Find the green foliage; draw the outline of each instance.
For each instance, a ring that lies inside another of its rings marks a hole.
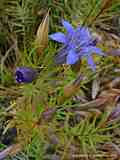
[[[44,142],[41,138],[41,137],[36,136],[34,137],[33,138],[33,139],[31,143],[32,144],[27,145],[25,150],[27,154],[29,157],[30,158],[35,159],[33,160],[37,160],[41,159],[42,160],[44,155],[44,147],[43,147],[45,143]]]
[[[43,17],[48,9],[49,8],[51,8],[51,11],[53,15],[51,19],[50,20],[50,26],[51,24],[52,28],[55,28],[53,24],[56,19],[58,20],[61,10],[64,5],[63,4],[62,2],[58,3],[58,4],[54,4],[56,3],[51,0],[44,1],[38,0],[30,1],[32,0],[5,0],[7,1],[2,0],[1,2],[0,11],[1,22],[0,23],[0,29],[4,30],[5,32],[3,33],[9,33],[11,32],[15,34],[16,32],[17,36],[19,47],[25,50],[26,48],[28,49],[30,45],[33,41],[37,28],[43,18]],[[62,6],[62,7],[59,6],[57,6],[61,4]]]
[[[106,142],[110,142],[113,135],[111,134],[107,135],[107,133],[117,127],[119,125],[109,126],[102,126],[106,121],[106,114],[102,113],[102,117],[81,118],[79,122],[72,125],[70,123],[70,118],[74,116],[74,108],[80,109],[77,102],[73,101],[71,97],[58,106],[58,98],[63,96],[63,92],[64,86],[76,79],[76,73],[68,66],[61,66],[57,67],[53,62],[53,58],[58,48],[58,44],[50,41],[42,56],[38,56],[34,43],[36,31],[48,8],[50,8],[50,32],[63,28],[57,26],[62,17],[71,21],[75,25],[79,23],[83,25],[93,26],[101,25],[114,16],[119,14],[120,2],[116,0],[107,5],[104,3],[108,0],[102,1],[104,0],[62,0],[58,1],[48,0],[1,0],[0,11],[0,43],[1,47],[0,52],[0,56],[4,58],[5,57],[4,53],[11,48],[13,41],[11,41],[15,38],[17,45],[16,45],[20,50],[20,61],[16,64],[19,66],[28,66],[38,69],[39,74],[38,78],[30,84],[26,84],[16,85],[14,82],[14,71],[9,72],[5,66],[5,63],[1,63],[1,75],[0,79],[2,84],[6,86],[15,85],[16,89],[20,93],[20,97],[15,96],[16,104],[7,111],[0,109],[1,114],[4,111],[6,116],[10,114],[12,118],[7,121],[8,125],[5,129],[15,126],[17,129],[17,141],[24,144],[23,151],[10,159],[13,160],[42,160],[45,154],[44,149],[46,142],[49,138],[48,127],[59,137],[59,143],[56,149],[56,153],[61,151],[63,159],[67,153],[67,150],[71,144],[78,144],[80,152],[84,153],[93,152],[97,152],[97,146]],[[80,67],[80,73],[87,78],[80,84],[81,89],[79,91],[79,96],[85,95],[84,90],[89,93],[91,85],[89,85],[102,71],[102,75],[106,76],[106,72],[110,69],[109,73],[113,74],[112,70],[113,70],[112,58],[105,59],[99,59],[100,63],[98,69],[95,73],[91,73],[91,70],[88,70],[84,62]],[[42,115],[44,111],[56,107],[57,111],[50,122],[45,120]],[[11,55],[15,61],[16,60],[14,55],[18,55],[16,53]],[[0,144],[0,148],[4,148],[4,144]],[[89,101],[89,94],[86,100]],[[14,48],[13,53],[17,51]],[[12,40],[11,39],[11,35],[14,37]],[[1,118],[1,122],[5,118]],[[80,100],[79,104],[81,104]]]
[[[32,1],[26,0],[27,1],[23,0],[19,1],[20,0],[8,0],[3,2],[3,6],[0,7],[3,8],[4,8],[4,17],[5,15],[7,19],[8,17],[8,22],[10,26],[9,26],[12,31],[12,32],[16,32],[20,37],[18,37],[19,39],[22,38],[22,41],[20,41],[23,45],[24,48],[28,44],[26,43],[30,42],[33,35],[33,31],[35,22],[37,17],[35,14],[35,9],[38,9],[35,7],[41,7],[39,6],[41,5],[37,6],[39,4],[39,0]],[[29,38],[29,42],[28,39]],[[2,13],[2,10],[1,11]],[[29,37],[28,36],[29,34]]]
[[[98,121],[95,116],[95,119],[94,117],[92,121],[88,118],[89,119],[85,119],[81,120],[79,124],[77,124],[73,127],[68,126],[68,124],[66,121],[65,129],[64,127],[66,135],[70,138],[73,137],[73,139],[77,142],[75,143],[79,143],[80,147],[80,150],[82,150],[82,152],[87,153],[93,151],[91,152],[96,152],[96,148],[98,144],[101,144],[105,142],[110,142],[112,137],[112,135],[109,135],[109,136],[105,134],[106,131],[111,129],[109,127],[105,127],[102,131],[100,127],[99,128],[99,123],[100,125],[102,120],[103,122],[104,115],[103,117],[98,124],[97,120]]]
[[[75,23],[75,20],[78,24],[79,23],[83,25],[90,25],[94,26],[96,25],[100,25],[107,20],[111,18],[115,15],[119,15],[120,13],[120,9],[119,11],[120,4],[119,0],[110,0],[112,1],[106,0],[83,0],[85,1],[78,0],[74,0],[76,1],[69,0],[71,1],[66,1],[66,7],[65,7],[69,14]]]
[[[29,159],[34,160],[43,160],[45,153],[44,148],[45,142],[38,134],[34,136],[30,144],[27,144],[27,145],[22,152],[21,152],[14,156],[8,159],[11,160],[31,160]]]
[[[0,81],[2,84],[7,86],[8,84],[8,86],[14,83],[14,80],[12,75],[11,74],[11,73],[4,69],[4,70],[1,71],[0,77]],[[2,69],[2,66],[1,67]]]

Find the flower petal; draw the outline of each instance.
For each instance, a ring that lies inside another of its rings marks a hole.
[[[101,50],[101,49],[93,46],[89,46],[87,47],[81,48],[81,52],[83,52],[83,55],[81,56],[85,56],[90,55],[94,53],[98,54],[99,55],[104,56],[105,55]]]
[[[89,29],[85,27],[80,27],[80,32],[81,36],[84,36],[84,38],[90,38],[91,40],[91,35]]]
[[[95,53],[99,55],[104,56],[105,55],[101,50],[101,49],[93,46],[91,47],[90,48],[91,52]]]
[[[77,46],[81,47],[88,46],[92,39],[92,37],[88,29],[84,27],[78,26],[75,31],[73,37],[75,38],[75,42]]]
[[[73,51],[75,50],[70,50],[67,56],[67,62],[65,63],[70,64],[75,64],[79,59],[78,54],[77,56],[76,52]]]
[[[54,34],[51,34],[49,37],[53,40],[57,41],[61,43],[66,43],[66,37],[63,33],[59,32],[58,32]]]
[[[58,53],[55,57],[55,63],[58,64],[65,64],[66,62],[66,57],[68,53],[68,50],[66,46],[64,46],[64,47],[60,49]]]
[[[72,33],[74,32],[74,28],[73,27],[68,21],[62,20],[62,23],[66,30],[67,30],[68,34],[69,32]]]
[[[120,118],[120,105],[118,105],[118,106],[114,108],[110,115],[109,114],[108,120],[113,120],[119,118]]]
[[[96,68],[96,66],[93,60],[92,56],[88,56],[87,59],[88,64],[91,68],[94,72]]]

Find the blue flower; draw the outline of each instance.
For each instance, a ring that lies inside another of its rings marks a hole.
[[[29,67],[18,67],[16,70],[15,74],[16,80],[18,83],[29,83],[33,81],[35,78],[36,80],[36,78],[38,74],[36,70]]]
[[[49,36],[51,39],[61,43],[64,44],[63,48],[58,51],[60,52],[56,55],[55,60],[56,64],[70,64],[70,65],[74,64],[78,61],[85,57],[86,57],[88,65],[95,71],[96,66],[93,60],[92,53],[102,56],[105,54],[101,51],[101,49],[96,47],[97,41],[97,39],[93,38],[89,30],[85,27],[79,26],[75,29],[73,27],[70,23],[64,20],[62,20],[62,23],[65,28],[67,32],[66,34],[59,32],[53,34]]]

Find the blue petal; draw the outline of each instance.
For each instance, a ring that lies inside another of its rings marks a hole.
[[[88,56],[87,59],[88,64],[91,68],[94,72],[96,68],[96,66],[93,60],[92,56]]]
[[[104,56],[104,53],[100,50],[102,49],[92,46],[87,46],[89,47],[81,48],[81,51],[83,55],[82,56],[90,55],[94,53],[98,54],[99,55]]]
[[[79,26],[78,28],[77,26],[76,32],[76,36],[78,36],[78,37],[82,44],[82,40],[83,41],[87,43],[91,41],[89,40],[92,40],[92,37],[88,28]],[[86,43],[86,45],[87,45],[87,44]]]
[[[89,29],[85,27],[81,27],[81,31],[80,29],[81,35],[82,35],[87,38],[91,38],[91,35]]]
[[[60,49],[58,53],[55,57],[55,63],[58,64],[65,64],[66,62],[66,57],[68,53],[68,50],[66,46],[64,46],[64,47]]]
[[[91,46],[90,49],[92,53],[95,53],[99,55],[104,56],[104,54],[101,50],[100,48],[94,47]]]
[[[66,43],[66,37],[63,33],[59,32],[56,33],[49,36],[52,40],[53,40],[57,41],[61,43]]]
[[[67,30],[68,34],[69,32],[72,33],[74,32],[74,28],[73,27],[68,21],[62,20],[62,23],[66,30]]]
[[[75,64],[79,59],[78,54],[77,56],[76,52],[73,51],[75,50],[70,50],[67,56],[67,64]]]

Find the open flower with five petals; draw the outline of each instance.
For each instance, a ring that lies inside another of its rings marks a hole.
[[[55,60],[56,64],[70,64],[70,65],[74,64],[78,61],[85,57],[86,57],[88,65],[95,71],[96,67],[96,66],[93,60],[92,54],[96,54],[102,56],[105,54],[101,51],[101,49],[96,46],[97,42],[97,39],[93,38],[93,37],[91,34],[91,33],[88,28],[80,26],[78,26],[75,30],[73,27],[70,23],[64,20],[62,20],[62,23],[65,28],[67,32],[66,34],[62,33],[63,32],[58,32],[53,34],[49,36],[51,39],[61,43],[64,44],[62,48],[60,49],[58,54],[56,55]]]

